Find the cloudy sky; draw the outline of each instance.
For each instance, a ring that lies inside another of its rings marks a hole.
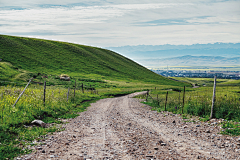
[[[203,44],[219,42],[230,43],[240,43],[240,0],[113,0],[21,0],[0,0],[0,34],[17,36],[32,37],[51,39],[77,43],[94,46],[103,47],[133,45],[138,45],[187,44],[187,45],[199,43]]]

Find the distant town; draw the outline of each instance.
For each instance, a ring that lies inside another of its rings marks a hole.
[[[240,71],[210,71],[192,70],[154,70],[150,69],[154,72],[163,76],[168,77],[182,77],[205,78],[213,78],[216,74],[218,78],[229,79],[240,79]]]

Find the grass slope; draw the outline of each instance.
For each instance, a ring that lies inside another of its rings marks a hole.
[[[136,80],[138,81],[155,83],[163,85],[176,85],[178,86],[189,85],[184,83],[180,82],[173,81],[156,74],[142,66],[116,53],[109,50],[93,47],[69,43],[46,40],[30,38],[16,37],[12,36],[0,35],[0,59],[2,59],[2,62],[9,62],[16,68],[24,70],[35,73],[48,74],[59,75],[63,73],[69,74],[70,76],[77,77],[81,77],[95,79],[125,80]],[[0,81],[6,79],[1,77]]]
[[[16,69],[16,67],[14,67],[11,63],[7,62],[0,62],[0,80],[3,81],[25,81],[27,77],[28,78],[31,78],[28,76],[32,76],[33,74],[27,71],[23,70]]]
[[[2,62],[1,64],[0,62],[0,80],[5,80],[3,81],[11,80],[17,75],[21,73],[15,69],[11,64],[6,62]]]
[[[229,81],[221,83],[223,85],[240,85],[240,80],[229,80]]]
[[[12,159],[17,156],[30,152],[26,147],[35,139],[39,139],[42,135],[59,130],[59,128],[53,127],[48,128],[34,127],[36,126],[26,128],[24,125],[28,125],[35,119],[40,119],[47,123],[61,123],[58,118],[73,118],[78,116],[78,112],[83,112],[90,103],[99,99],[115,96],[127,94],[137,91],[158,87],[187,86],[191,86],[190,84],[167,79],[120,55],[111,51],[94,47],[80,45],[46,40],[27,38],[0,35],[0,59],[2,59],[0,63],[0,155],[0,159]],[[27,80],[38,73],[41,73],[27,89],[16,105],[12,107],[18,96],[23,90]],[[43,103],[43,84],[38,82],[47,81],[46,98],[46,104]],[[71,76],[71,81],[63,81],[59,79],[59,75],[63,73]],[[68,102],[67,99],[68,87],[71,88]],[[72,90],[76,87],[76,95],[74,96],[75,91]],[[98,92],[93,92],[95,88]],[[84,92],[82,91],[83,86]]]

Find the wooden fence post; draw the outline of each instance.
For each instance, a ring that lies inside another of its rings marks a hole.
[[[74,98],[75,96],[76,84],[76,80],[75,78],[75,82],[74,91]]]
[[[83,82],[82,84],[82,93],[84,93]]]
[[[183,100],[182,113],[183,114],[184,103],[185,101],[184,102],[185,96],[185,85],[184,87]]]
[[[44,106],[45,104],[45,100],[46,88],[46,80],[44,83],[44,89],[43,100]]]
[[[166,97],[165,106],[165,110],[166,112],[166,108],[168,97],[168,92],[167,90]]]
[[[216,84],[216,77],[215,75],[214,80],[213,92],[212,103],[211,110],[210,119],[212,119],[214,106],[215,98]]]
[[[67,97],[67,101],[68,101],[70,89],[70,87],[68,88]]]
[[[180,104],[180,92],[182,91],[179,91],[179,106]]]
[[[149,94],[149,90],[147,90],[146,102],[147,102],[148,94]]]
[[[157,101],[159,107],[159,102],[158,95],[157,93]]]
[[[27,88],[28,86],[31,82],[33,78],[31,78],[26,86],[22,92],[19,96],[18,98],[12,107],[14,107],[19,100],[20,98],[23,94]]]
[[[198,91],[197,93],[197,105],[198,103]]]

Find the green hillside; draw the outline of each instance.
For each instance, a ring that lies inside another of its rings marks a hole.
[[[160,111],[167,105],[167,110],[172,112],[204,116],[209,115],[208,111],[211,105],[212,88],[209,87],[187,88],[184,107],[180,102],[180,93],[183,98],[183,93],[184,86],[192,87],[191,83],[204,84],[212,84],[213,79],[192,79],[188,78],[176,79],[168,79],[157,74],[136,63],[135,62],[109,50],[93,47],[62,42],[29,38],[0,35],[0,139],[0,159],[12,159],[20,155],[30,153],[28,146],[32,145],[34,140],[39,140],[43,135],[50,134],[49,132],[61,131],[62,129],[54,125],[46,128],[34,126],[28,127],[34,119],[38,119],[50,124],[57,123],[63,123],[61,119],[73,118],[80,115],[77,113],[85,111],[90,104],[100,99],[111,97],[124,95],[139,91],[150,90],[151,100],[147,102]],[[229,86],[217,87],[216,93],[217,99],[216,104],[217,108],[222,110],[216,110],[216,116],[226,119],[239,119],[239,95],[240,91],[238,86],[229,87]],[[39,73],[42,75],[34,79],[15,106],[13,105],[24,88],[27,83],[26,81]],[[71,77],[71,81],[63,81],[58,77],[63,74],[67,74]],[[46,90],[43,87],[43,81],[47,82]],[[166,93],[168,93],[168,101],[166,104]],[[220,82],[228,83],[224,79]],[[150,96],[143,96],[144,99]],[[236,133],[239,134],[239,128]],[[45,96],[42,95],[46,91]],[[227,92],[222,92],[227,89]]]
[[[63,73],[67,74],[73,77],[89,78],[92,79],[122,81],[133,81],[135,80],[143,82],[149,82],[162,85],[175,85],[179,86],[188,85],[181,82],[170,80],[156,74],[131,60],[112,51],[104,49],[93,47],[69,43],[54,41],[30,38],[19,37],[0,35],[0,56],[1,62],[9,62],[8,69],[11,69],[12,74],[9,79],[13,79],[14,77],[18,77],[16,73],[23,74],[21,70],[25,72],[38,73],[49,75],[50,74],[55,75],[59,75]],[[0,77],[0,80],[6,80],[7,75]],[[0,72],[3,73],[3,65],[1,65]]]
[[[240,85],[240,80],[235,80],[229,79],[231,80],[221,83],[221,85]]]
[[[173,79],[177,80],[181,82],[185,82],[197,85],[198,86],[206,85],[207,86],[213,86],[214,82],[214,79],[212,78],[195,78],[179,77],[171,77],[171,79]],[[228,84],[228,83],[232,84],[233,83],[237,83],[237,81],[236,80],[226,79],[217,79],[217,84],[219,85],[224,84]]]

